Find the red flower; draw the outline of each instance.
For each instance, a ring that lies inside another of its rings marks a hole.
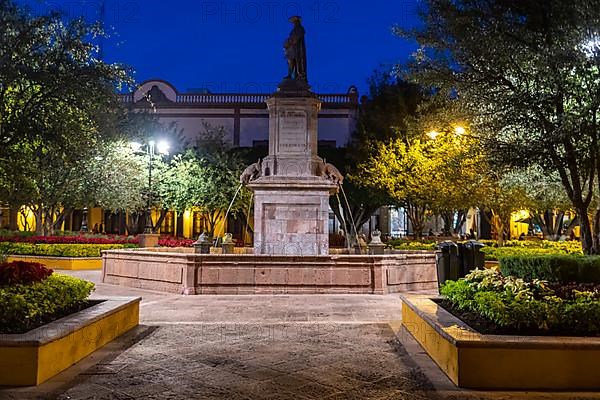
[[[47,268],[43,265],[39,263],[20,261],[13,261],[15,262],[4,263],[0,263],[0,286],[3,286],[19,284],[29,284],[41,281],[47,278],[53,273],[52,269]]]

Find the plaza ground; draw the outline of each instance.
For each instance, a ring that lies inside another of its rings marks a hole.
[[[99,271],[68,272],[97,283],[94,297],[117,295],[141,296],[141,325],[42,385],[29,388],[0,388],[0,399],[231,399],[526,399],[600,399],[600,395],[585,393],[519,393],[467,391],[457,389],[443,374],[401,326],[401,305],[398,295],[278,295],[234,296],[181,296],[101,284]]]

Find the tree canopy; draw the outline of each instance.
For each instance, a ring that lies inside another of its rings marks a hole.
[[[81,19],[67,20],[57,13],[35,18],[9,0],[0,3],[0,201],[19,206],[28,205],[36,215],[38,232],[51,230],[60,208],[67,204],[79,204],[78,193],[74,189],[82,167],[81,161],[93,158],[104,141],[115,134],[117,122],[124,112],[118,103],[116,90],[130,82],[127,69],[120,65],[106,63],[97,58],[97,48],[92,42],[93,37],[103,34],[97,25],[90,25]]]
[[[480,135],[495,160],[509,166],[522,167],[537,165],[550,174],[557,174],[567,195],[580,218],[583,249],[588,253],[598,251],[598,223],[594,228],[596,234],[592,236],[588,210],[600,180],[598,176],[600,169],[597,122],[600,104],[600,11],[595,0],[561,1],[557,0],[425,0],[421,17],[423,24],[412,31],[397,29],[398,34],[417,39],[420,48],[410,66],[413,78],[426,87],[432,87],[442,96],[455,99],[471,115],[472,129]]]

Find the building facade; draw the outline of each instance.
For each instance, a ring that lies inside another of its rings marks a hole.
[[[265,146],[268,140],[269,118],[266,101],[272,95],[267,93],[256,94],[242,93],[211,93],[206,90],[189,90],[181,93],[169,82],[157,79],[144,82],[132,93],[121,95],[121,101],[126,104],[133,110],[149,110],[157,115],[160,121],[167,125],[174,124],[189,143],[194,143],[203,130],[203,125],[207,124],[215,128],[223,127],[227,138],[233,146],[242,147]],[[358,93],[355,87],[351,86],[346,94],[319,94],[322,104],[318,122],[319,144],[335,147],[342,147],[347,144],[355,127],[358,114]]]

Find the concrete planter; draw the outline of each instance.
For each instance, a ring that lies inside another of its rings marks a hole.
[[[61,257],[39,256],[17,255],[12,255],[8,257],[8,262],[16,261],[37,262],[49,268],[61,270],[87,270],[102,269],[102,257]]]
[[[597,361],[600,356],[600,338],[574,337],[557,337],[498,335],[484,335],[477,332],[434,302],[430,296],[422,295],[402,295],[402,323],[452,381],[459,387],[498,390],[600,390],[600,375],[597,370]]]
[[[23,334],[0,334],[0,385],[19,386],[38,385],[64,370],[119,336],[125,333],[139,324],[139,303],[142,298],[128,297],[106,299],[101,303]]]

